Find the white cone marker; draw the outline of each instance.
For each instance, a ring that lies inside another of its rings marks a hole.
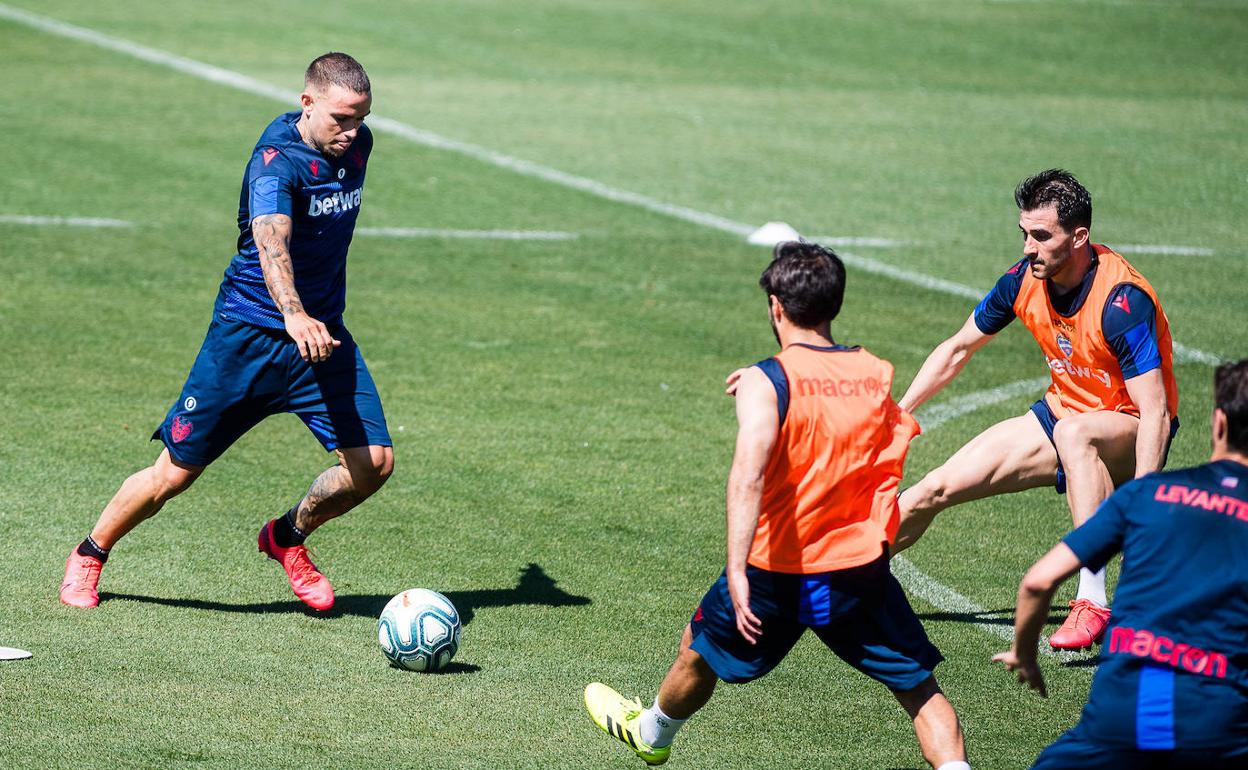
[[[783,222],[767,222],[748,236],[747,240],[748,244],[772,247],[783,242],[800,240],[802,236],[790,225]]]
[[[18,660],[32,657],[32,653],[28,651],[16,648],[8,647],[0,647],[0,661],[5,660]]]

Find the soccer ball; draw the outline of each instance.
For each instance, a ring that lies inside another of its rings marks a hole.
[[[409,670],[430,672],[443,670],[457,652],[461,639],[462,626],[459,614],[453,604],[442,594],[426,589],[415,588],[407,590],[393,597],[384,608],[378,622],[378,639],[382,652],[393,665]]]

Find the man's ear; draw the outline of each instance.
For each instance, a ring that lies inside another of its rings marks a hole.
[[[1089,242],[1090,236],[1089,228],[1082,226],[1076,227],[1072,235],[1074,248],[1081,248]]]
[[[1215,407],[1212,417],[1212,440],[1215,449],[1220,446],[1225,446],[1229,430],[1229,422],[1226,413],[1219,408]]]

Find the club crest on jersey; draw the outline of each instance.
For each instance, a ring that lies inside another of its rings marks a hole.
[[[189,420],[178,416],[173,419],[171,430],[171,435],[174,443],[180,443],[191,435],[193,428],[193,423]]]
[[[264,165],[267,167],[278,154],[277,150],[273,148],[267,148],[262,151],[262,157]]]
[[[311,160],[309,163],[309,167],[313,176],[318,175],[319,169],[319,160]]]
[[[1056,341],[1059,348],[1065,356],[1070,357],[1073,353],[1073,345],[1070,339],[1066,335],[1059,332],[1056,337]]]

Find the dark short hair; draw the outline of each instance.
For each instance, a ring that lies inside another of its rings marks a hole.
[[[1050,204],[1056,203],[1058,221],[1068,233],[1080,226],[1090,228],[1092,219],[1092,203],[1090,194],[1070,172],[1060,169],[1049,169],[1023,180],[1016,188],[1014,196],[1020,211],[1032,211]]]
[[[359,62],[349,55],[341,52],[329,52],[313,60],[305,72],[305,84],[322,90],[332,85],[337,85],[358,94],[371,94],[371,85],[367,74]]]
[[[1228,444],[1232,450],[1243,453],[1248,453],[1248,359],[1243,359],[1237,362],[1226,362],[1216,369],[1214,381],[1214,401],[1216,407],[1226,414],[1228,422]]]
[[[846,274],[844,266],[839,257],[831,250],[812,243],[791,241],[777,244],[773,252],[773,259],[760,278],[759,285],[768,294],[778,298],[787,317],[799,327],[810,329],[832,320],[839,314],[843,300]]]

